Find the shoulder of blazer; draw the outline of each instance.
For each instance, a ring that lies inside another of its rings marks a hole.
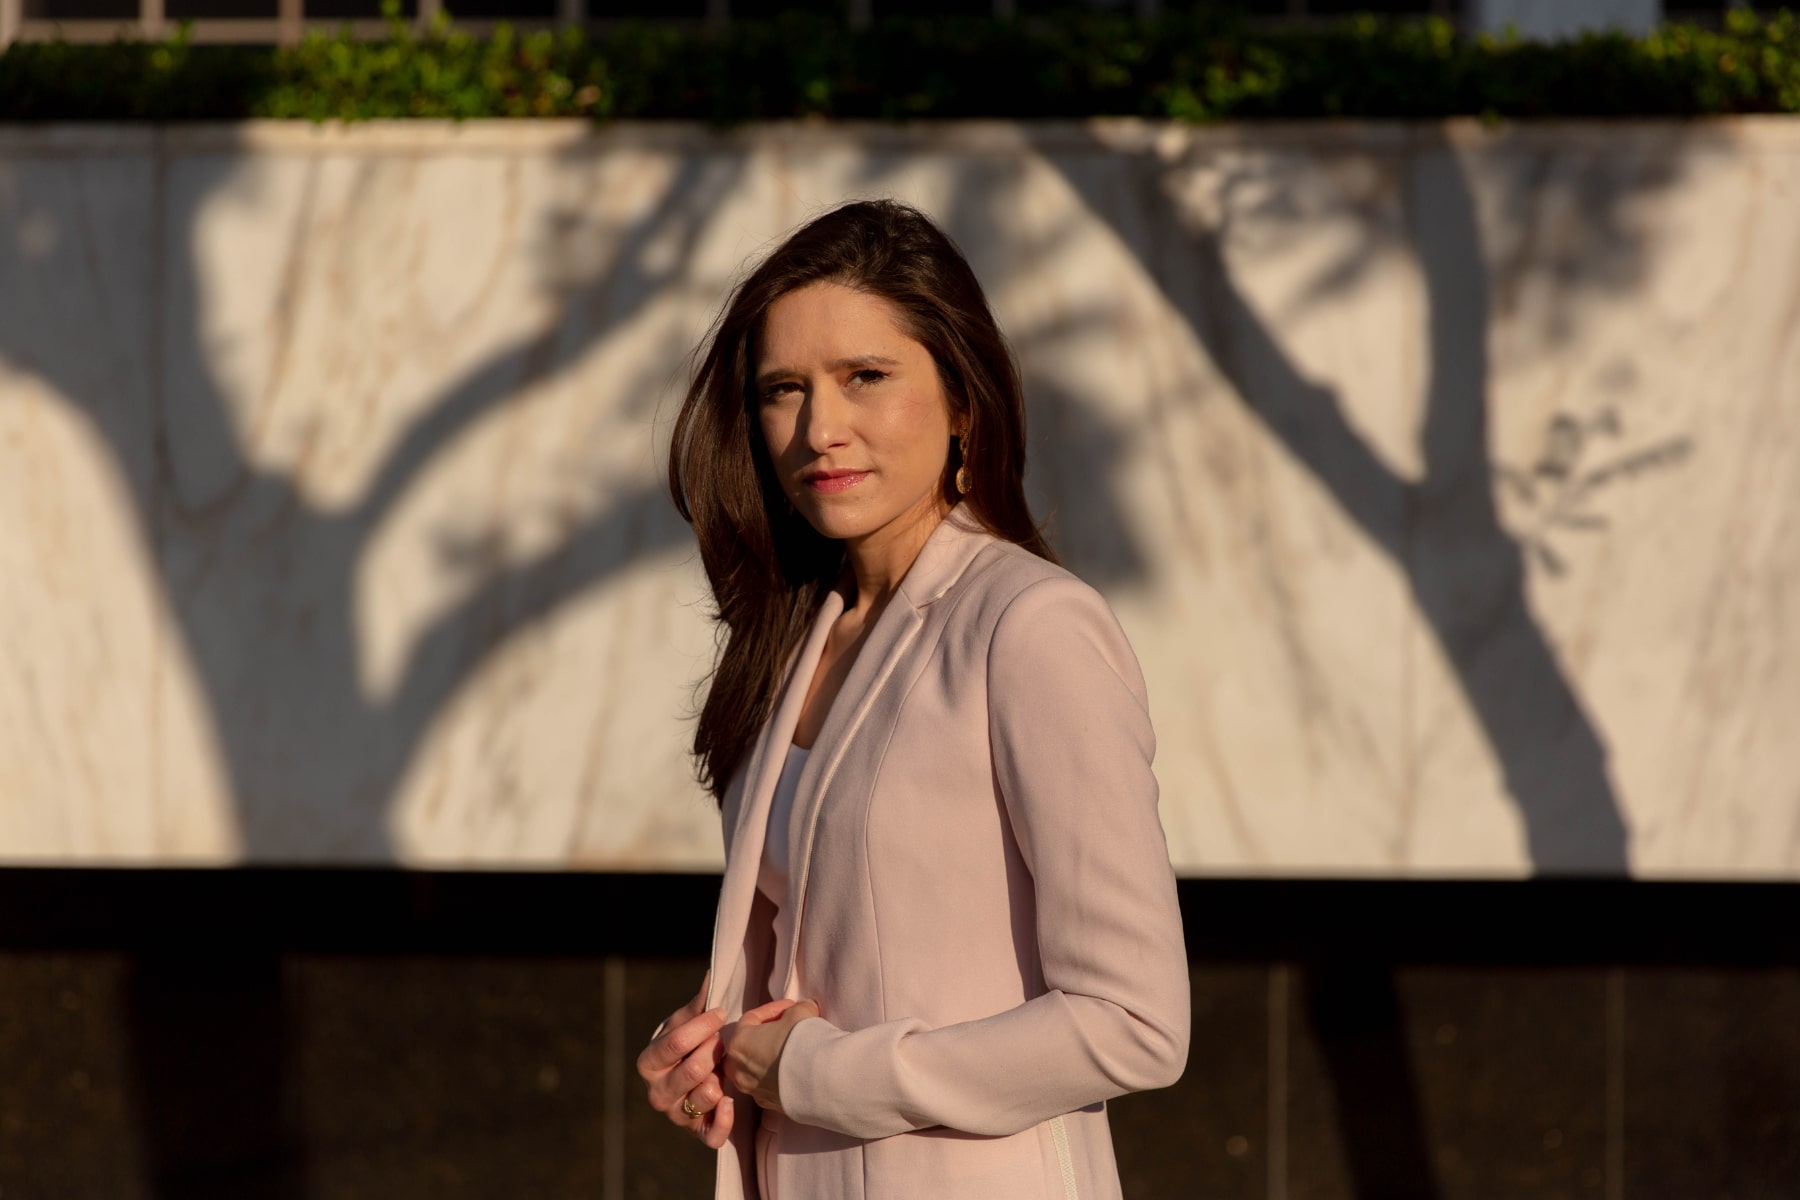
[[[901,585],[901,592],[916,612],[953,596],[960,602],[979,594],[984,600],[1002,594],[1009,598],[1035,583],[1051,578],[1064,578],[1087,587],[1065,569],[1016,544],[997,537],[978,524],[962,505],[957,505],[930,536]]]
[[[989,536],[987,543],[972,558],[967,568],[945,596],[957,600],[957,621],[973,623],[990,633],[1004,612],[1025,592],[1038,585],[1056,581],[1063,595],[1080,594],[1083,599],[1110,612],[1110,607],[1098,591],[1065,568],[1047,560],[1016,544]]]
[[[1043,558],[1015,543],[1008,542],[995,538],[977,559],[976,565],[983,567],[983,586],[988,590],[1011,597],[1035,584],[1051,579],[1066,580],[1083,588],[1089,587],[1066,568]]]

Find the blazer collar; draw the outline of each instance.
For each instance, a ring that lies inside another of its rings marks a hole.
[[[868,633],[814,741],[815,748],[823,748],[825,755],[811,754],[799,780],[796,815],[800,815],[799,798],[814,796],[813,781],[827,782],[844,745],[866,714],[869,700],[891,670],[897,656],[923,623],[925,610],[951,588],[984,546],[994,539],[959,502],[929,536],[897,588],[898,603],[890,601]],[[850,600],[854,585],[847,572],[821,609],[807,646],[822,649],[829,627]],[[815,651],[793,673],[789,691],[803,693],[820,656]],[[799,718],[796,705],[792,720],[781,732],[783,754]],[[770,793],[779,774],[778,768],[770,775]]]
[[[922,609],[941,597],[958,580],[980,550],[995,538],[978,523],[966,504],[959,501],[930,535],[897,590],[915,610]]]

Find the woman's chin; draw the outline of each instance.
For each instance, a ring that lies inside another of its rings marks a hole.
[[[857,538],[878,527],[882,523],[871,516],[862,497],[851,498],[848,494],[807,496],[796,505],[799,511],[821,536],[841,540]]]
[[[854,519],[850,514],[828,512],[820,512],[816,510],[803,514],[819,536],[840,541],[854,540],[867,534],[873,527],[871,523]]]
[[[796,504],[799,511],[821,536],[839,541],[854,542],[885,530],[914,528],[927,529],[942,517],[942,512],[934,511],[934,496],[903,505],[884,504],[875,495],[809,495]],[[939,502],[936,508],[948,508]]]

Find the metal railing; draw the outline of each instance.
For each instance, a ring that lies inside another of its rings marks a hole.
[[[178,24],[167,17],[164,0],[138,0],[137,18],[26,18],[23,0],[0,0],[0,49],[14,41],[108,42],[120,38],[162,39]],[[379,38],[387,34],[390,25],[383,18],[319,18],[306,15],[305,0],[276,0],[276,14],[270,17],[188,19],[192,42],[295,45],[312,29],[332,33],[347,27],[355,38]],[[605,25],[606,19],[586,12],[587,0],[557,0],[557,15],[552,18],[504,18],[505,22],[520,31]],[[844,0],[846,19],[852,27],[867,26],[874,17],[874,0]],[[1286,0],[1284,16],[1275,19],[1281,23],[1318,20],[1308,0]],[[420,30],[427,28],[441,9],[443,0],[417,0],[417,12],[410,22]],[[492,31],[502,18],[455,18],[457,29],[479,36]],[[732,19],[730,0],[706,0],[704,20],[717,25]],[[995,17],[1009,18],[1017,15],[1018,0],[990,0]],[[1139,16],[1152,17],[1162,10],[1162,0],[1132,0],[1132,6]],[[1432,14],[1454,16],[1457,0],[1430,0]]]

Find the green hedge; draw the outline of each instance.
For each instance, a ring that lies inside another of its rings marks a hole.
[[[1216,20],[1173,18],[1149,22],[1091,15],[1042,21],[916,20],[881,23],[863,32],[813,17],[735,24],[721,31],[645,23],[602,31],[469,36],[444,23],[418,36],[395,17],[385,40],[313,36],[295,48],[194,46],[183,31],[162,43],[20,43],[0,55],[0,120],[42,120],[578,116],[596,118],[694,118],[721,123],[810,116],[862,118],[1153,116],[1199,121],[1265,117],[1429,117],[1459,114],[1524,117],[1800,112],[1800,18],[1787,10],[1768,18],[1736,13],[1723,32],[1673,24],[1647,37],[1598,36],[1552,45],[1489,37],[1462,40],[1446,22],[1353,19],[1326,31],[1259,33]]]

